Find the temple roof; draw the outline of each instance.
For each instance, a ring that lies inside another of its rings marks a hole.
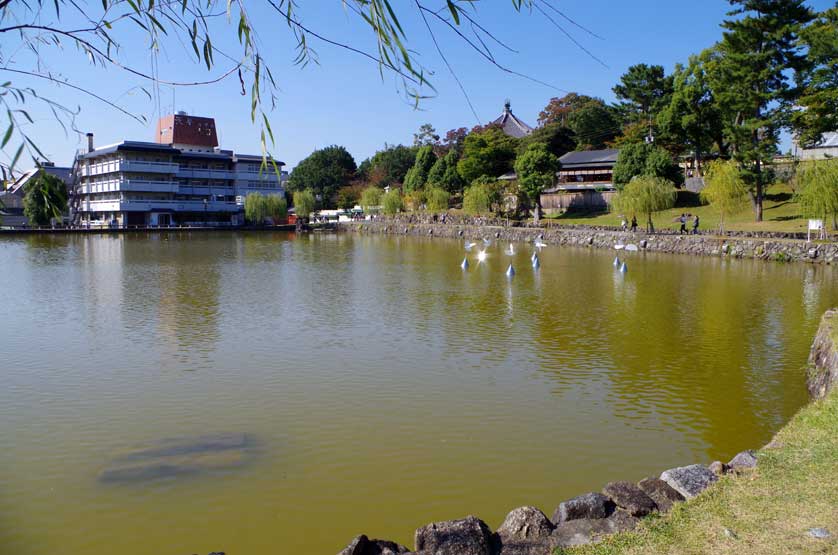
[[[500,125],[505,134],[513,137],[520,138],[530,134],[534,129],[516,117],[511,111],[511,105],[508,99],[505,103],[503,113],[491,123]]]
[[[571,169],[581,167],[599,167],[612,168],[616,163],[619,153],[619,149],[604,149],[602,150],[580,151],[572,151],[565,154],[560,159],[562,169]]]

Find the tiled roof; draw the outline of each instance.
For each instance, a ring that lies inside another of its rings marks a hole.
[[[560,161],[563,168],[578,166],[590,166],[613,167],[617,160],[619,149],[605,149],[603,150],[579,151],[569,152],[561,157]]]
[[[491,123],[500,125],[502,129],[507,135],[518,138],[526,136],[532,133],[534,129],[516,117],[511,111],[509,102],[507,101],[504,107],[504,112]]]
[[[820,142],[812,148],[831,148],[838,147],[838,132],[830,132],[822,134]]]

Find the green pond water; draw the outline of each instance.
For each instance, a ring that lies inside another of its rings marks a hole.
[[[0,238],[0,266],[4,288],[0,337],[0,548],[2,555],[179,554],[337,553],[356,533],[392,539],[412,547],[413,529],[428,522],[477,514],[495,528],[516,505],[536,505],[549,514],[560,501],[619,479],[637,480],[670,467],[729,458],[742,449],[761,446],[806,400],[804,364],[821,313],[838,302],[838,281],[833,268],[628,252],[625,276],[611,265],[616,252],[552,247],[542,250],[540,271],[531,270],[529,246],[519,244],[515,256],[505,255],[506,244],[490,246],[487,260],[462,271],[463,242],[437,239],[209,232],[111,236],[37,236]],[[518,271],[511,281],[503,274],[510,261]]]

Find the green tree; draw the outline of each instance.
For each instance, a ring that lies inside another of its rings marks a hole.
[[[492,204],[490,193],[488,189],[487,184],[477,179],[473,184],[465,189],[463,199],[463,211],[469,215],[484,215],[490,213]]]
[[[814,16],[801,0],[730,0],[735,9],[728,15],[733,16],[722,24],[725,30],[723,38],[705,64],[709,84],[723,117],[726,139],[731,145],[731,152],[743,170],[743,175],[749,186],[756,221],[762,221],[764,190],[769,180],[765,172],[777,150],[779,131],[788,126],[791,110],[798,91],[792,80],[793,76],[805,70],[808,63],[800,45],[799,38],[802,29]]]
[[[591,150],[602,149],[620,133],[620,125],[615,115],[614,110],[609,107],[600,99],[595,99],[568,115],[568,126],[574,133],[577,144],[575,150]]]
[[[687,145],[691,147],[695,161],[695,167],[701,170],[701,158],[710,152],[714,144],[720,155],[727,156],[727,146],[725,141],[722,117],[706,76],[705,61],[712,55],[712,51],[706,51],[698,56],[691,56],[686,67],[677,64],[673,76],[673,92],[669,104],[663,107],[656,119],[657,126],[665,137],[664,142],[677,145]],[[682,148],[671,149],[679,153]]]
[[[359,203],[361,194],[364,188],[362,184],[354,181],[352,184],[339,188],[336,194],[336,204],[339,209],[349,210]]]
[[[293,192],[293,202],[296,216],[303,219],[305,222],[315,210],[316,200],[314,193],[309,189],[300,191],[300,190]]]
[[[838,5],[820,13],[817,18],[801,32],[802,41],[807,49],[807,65],[800,75],[802,90],[796,104],[804,109],[793,111],[794,126],[799,136],[799,142],[804,145],[816,144],[823,133],[838,129]]]
[[[620,212],[634,216],[639,215],[647,216],[647,232],[654,233],[654,225],[651,218],[653,214],[673,207],[677,194],[674,184],[666,179],[658,177],[641,175],[633,178],[614,198],[612,202],[612,208]]]
[[[428,145],[419,148],[417,152],[414,164],[407,173],[404,180],[404,187],[405,193],[410,193],[414,191],[422,189],[427,181],[429,172],[437,160],[432,146]]]
[[[518,157],[515,163],[515,170],[520,190],[526,195],[534,209],[533,216],[536,223],[540,221],[541,211],[540,197],[543,190],[553,184],[556,179],[556,173],[560,167],[559,159],[548,150],[544,144],[537,143],[529,146],[525,152]]]
[[[392,215],[396,214],[404,210],[404,203],[400,190],[393,188],[382,196],[382,209],[385,214]]]
[[[452,194],[461,192],[463,188],[463,181],[457,169],[457,164],[459,155],[456,149],[451,148],[445,155],[438,158],[428,173],[427,184],[433,187],[439,187]]]
[[[618,106],[627,123],[646,122],[651,122],[651,117],[667,104],[673,88],[672,77],[665,75],[664,67],[657,65],[638,64],[629,67],[626,73],[621,76],[620,83],[613,87],[613,91],[619,100],[624,101]]]
[[[705,177],[705,186],[700,193],[702,201],[710,204],[720,214],[720,232],[724,232],[724,221],[726,216],[741,211],[747,203],[748,195],[748,189],[736,162],[731,160],[726,161],[719,160],[709,163]]]
[[[822,219],[825,223],[831,215],[833,229],[838,231],[838,159],[826,159],[828,160],[810,161],[804,162],[799,165],[797,172],[798,191],[795,196],[804,217]]]
[[[253,225],[262,225],[265,219],[268,215],[268,209],[265,197],[259,193],[253,192],[246,194],[244,206],[246,220]]]
[[[360,178],[373,185],[384,187],[403,183],[407,173],[414,164],[418,148],[399,145],[385,145],[384,149],[378,151],[370,158],[362,162],[358,171]]]
[[[265,197],[265,208],[266,216],[270,218],[273,222],[276,226],[287,217],[287,202],[283,195],[275,194],[270,194]]]
[[[511,170],[515,158],[517,147],[517,140],[507,135],[497,127],[493,126],[479,132],[472,132],[466,137],[462,156],[457,165],[458,172],[465,181],[471,182],[482,176],[495,178]]]
[[[438,187],[429,187],[426,191],[426,207],[428,211],[436,213],[448,211],[450,195],[446,190]]]
[[[430,123],[426,123],[419,127],[418,132],[414,134],[414,141],[413,145],[416,147],[428,146],[428,145],[432,146],[438,143],[440,138],[435,129]]]
[[[333,145],[316,151],[301,161],[294,169],[289,177],[288,188],[292,191],[311,190],[315,196],[319,197],[324,206],[331,206],[335,198],[338,189],[349,184],[355,173],[356,169],[355,161],[346,149],[341,146]]]
[[[551,98],[546,107],[540,113],[538,119],[539,126],[545,126],[549,124],[556,123],[563,127],[569,127],[571,115],[582,108],[593,102],[601,102],[600,100],[586,95],[570,92],[564,96]]]
[[[374,186],[369,186],[362,192],[360,202],[361,206],[366,212],[370,212],[374,208],[378,208],[381,204],[381,198],[384,193],[381,188]]]
[[[635,177],[640,176],[653,176],[667,179],[675,183],[681,183],[684,179],[680,168],[672,159],[668,152],[659,147],[642,143],[632,143],[621,147],[613,172],[613,178],[616,188],[621,189]]]
[[[60,222],[64,213],[67,209],[68,195],[66,187],[62,181],[54,176],[39,170],[39,174],[26,185],[22,211],[32,224],[39,226],[45,226],[50,224],[53,218]]]
[[[543,144],[550,153],[557,157],[560,157],[576,148],[575,134],[570,128],[561,126],[559,123],[549,123],[535,129],[531,134],[520,139],[518,152],[520,156],[530,145],[537,144]]]

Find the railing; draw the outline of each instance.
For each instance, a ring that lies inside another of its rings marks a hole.
[[[156,209],[195,212],[237,212],[241,209],[235,202],[219,201],[185,200],[156,200],[130,199],[116,200],[95,200],[85,201],[85,208],[81,211],[97,212],[140,211],[150,211]]]
[[[173,173],[177,172],[180,166],[176,163],[133,160],[112,160],[114,161],[102,162],[82,166],[80,174],[83,176],[88,176],[101,175],[111,173],[131,171],[136,172],[163,173]]]

